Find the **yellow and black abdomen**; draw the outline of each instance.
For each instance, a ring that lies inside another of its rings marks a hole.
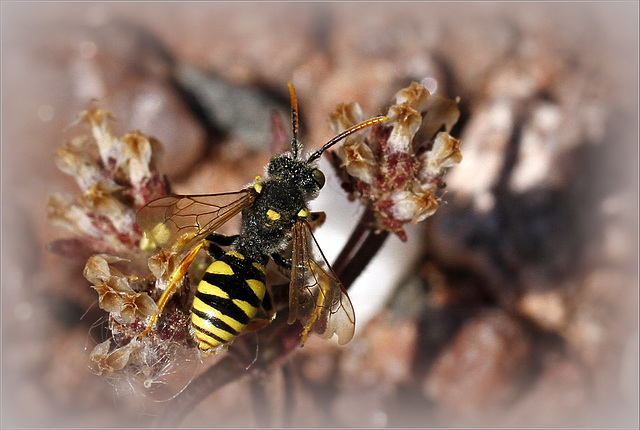
[[[236,251],[229,251],[223,255],[209,266],[198,286],[191,311],[191,325],[200,350],[204,352],[213,352],[223,345],[227,344],[242,332],[245,327],[255,316],[265,296],[265,270],[262,265],[248,258]]]

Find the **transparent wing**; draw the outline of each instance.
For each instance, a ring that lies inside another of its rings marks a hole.
[[[244,209],[252,205],[255,200],[255,190],[248,188],[237,192],[203,195],[194,195],[188,196],[172,195],[163,197],[150,202],[139,210],[137,217],[137,224],[150,240],[160,247],[178,252],[191,248],[201,241],[210,233],[228,221]]]
[[[296,223],[293,228],[293,246],[289,304],[289,324],[293,323],[298,318],[304,327],[302,342],[303,344],[309,331],[316,332],[324,338],[331,338],[335,333],[338,337],[338,343],[343,346],[352,339],[355,327],[355,316],[351,302],[345,289],[327,262],[311,231],[311,227],[307,221],[303,220]]]

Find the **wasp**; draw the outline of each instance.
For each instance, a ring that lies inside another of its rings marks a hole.
[[[303,327],[301,338],[302,346],[311,331],[327,338],[337,335],[339,344],[346,344],[353,337],[355,325],[354,311],[346,290],[327,261],[313,235],[311,221],[325,214],[309,211],[308,203],[315,198],[325,182],[324,174],[314,166],[323,152],[346,137],[365,128],[389,120],[383,116],[375,117],[347,129],[330,140],[317,151],[305,156],[298,138],[298,111],[296,93],[292,84],[288,83],[291,106],[292,139],[291,150],[272,157],[265,169],[264,177],[257,176],[252,184],[237,192],[200,195],[169,195],[150,202],[139,210],[136,220],[146,239],[163,248],[185,255],[171,275],[169,285],[157,302],[159,310],[141,335],[147,335],[166,304],[182,282],[190,265],[201,248],[205,247],[215,259],[206,270],[197,287],[190,313],[190,332],[200,352],[206,355],[220,351],[242,333],[267,325],[276,315],[266,285],[266,264],[272,260],[290,273],[288,324],[299,320]],[[241,213],[239,235],[227,236],[216,233],[217,228]],[[260,308],[268,314],[266,319],[255,318]],[[292,251],[290,257],[283,251],[290,245]],[[230,247],[225,253],[222,247]]]

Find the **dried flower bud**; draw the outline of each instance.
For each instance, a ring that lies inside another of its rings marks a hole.
[[[406,223],[410,223],[414,224],[421,221],[434,214],[438,207],[438,202],[433,192],[421,192],[400,191],[391,193],[391,199],[393,203],[391,210],[394,219]]]
[[[121,158],[118,163],[119,166],[123,166],[131,179],[131,183],[141,183],[151,177],[151,173],[150,166],[152,158],[152,144],[153,138],[149,138],[138,131],[127,133],[121,140],[124,147]]]
[[[418,112],[423,112],[427,108],[431,94],[424,86],[416,82],[412,82],[409,87],[399,90],[394,97],[396,105],[406,105],[411,107]]]
[[[342,131],[364,120],[364,115],[362,110],[358,103],[354,102],[346,104],[339,104],[334,112],[330,115],[329,119],[335,131],[339,130]],[[361,135],[361,133],[356,133],[345,138],[345,143]]]
[[[179,263],[178,256],[175,252],[167,251],[163,249],[161,251],[148,259],[148,266],[153,275],[158,279],[166,279],[175,269],[178,263]]]
[[[64,144],[57,152],[56,163],[62,171],[74,177],[83,193],[79,198],[66,197],[58,194],[51,196],[47,209],[50,221],[75,233],[87,242],[87,246],[77,246],[78,252],[82,249],[102,249],[106,252],[135,258],[139,254],[139,245],[142,237],[135,223],[136,211],[153,199],[167,194],[168,186],[154,167],[154,153],[159,151],[161,145],[155,139],[148,137],[137,131],[129,133],[120,139],[113,135],[108,124],[111,115],[104,110],[93,109],[80,114],[77,123],[84,122],[90,124],[93,140],[85,136],[75,138]]]
[[[100,238],[102,234],[101,230],[95,226],[92,219],[87,212],[80,207],[74,204],[74,200],[72,197],[59,193],[55,193],[50,196],[46,209],[48,221],[54,225],[62,227],[79,235],[94,238]]]
[[[338,154],[348,174],[367,184],[371,184],[374,180],[375,168],[375,158],[371,149],[363,140],[363,131],[353,134],[347,137],[342,145],[338,149]],[[336,110],[330,116],[330,121],[335,132],[339,132],[348,128],[362,121],[363,119],[363,113],[361,108],[357,103],[353,102],[348,104],[340,104]]]
[[[123,189],[114,183],[108,183],[102,180],[98,180],[85,190],[80,201],[84,206],[98,215],[105,216],[110,216],[114,219],[121,219],[125,217],[129,218],[127,225],[120,226],[121,230],[130,227],[131,221],[127,214],[130,212],[126,206],[118,200],[113,197],[115,193]],[[121,224],[119,221],[115,224]]]
[[[444,186],[442,178],[447,169],[459,163],[462,157],[459,149],[460,141],[448,134],[460,115],[455,102],[442,97],[432,96],[424,86],[414,82],[410,86],[397,92],[395,96],[395,104],[390,107],[388,113],[389,121],[364,130],[345,142],[337,151],[341,164],[335,163],[339,175],[345,183],[344,188],[351,191],[350,199],[360,198],[372,208],[378,228],[396,233],[401,239],[407,240],[402,226],[406,223],[417,223],[432,215],[438,209],[439,193]],[[362,120],[362,111],[354,104],[339,106],[330,118],[334,131],[340,132]]]
[[[136,346],[133,342],[128,345],[109,352],[111,343],[111,340],[107,340],[97,345],[96,345],[90,354],[90,359],[98,365],[98,374],[101,375],[105,374],[109,375],[121,370],[128,364],[131,354]]]
[[[85,190],[102,177],[101,170],[97,160],[90,152],[88,139],[83,137],[79,137],[65,143],[57,150],[55,161],[58,168],[63,172],[75,178],[81,190]]]
[[[420,157],[420,166],[419,177],[422,183],[434,183],[442,177],[447,169],[460,163],[462,156],[459,148],[461,140],[454,138],[445,132],[441,132],[436,135],[432,148]]]
[[[113,263],[127,261],[117,257],[100,254],[90,257],[84,269],[84,277],[94,284],[93,288],[97,291],[99,298],[99,304],[100,308],[110,313],[113,318],[119,319],[124,323],[131,324],[139,318],[143,319],[151,315],[158,310],[156,303],[146,292],[136,292],[130,283],[138,278],[127,276],[110,266]]]
[[[120,262],[126,261],[126,259],[111,255],[103,254],[98,254],[89,258],[85,266],[83,274],[86,279],[95,284],[106,281],[112,277],[112,273],[115,272],[119,274],[115,269],[111,268],[110,264]]]

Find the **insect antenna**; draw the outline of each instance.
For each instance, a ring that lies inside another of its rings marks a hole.
[[[309,163],[319,158],[325,150],[338,142],[346,137],[363,129],[382,122],[389,120],[389,118],[385,116],[378,116],[362,122],[344,131],[330,140],[330,141],[323,145],[318,151],[314,153],[308,158],[307,162]]]
[[[289,90],[291,107],[292,138],[291,147],[292,145],[293,158],[297,160],[298,155],[301,150],[300,146],[300,142],[298,140],[298,107],[296,93],[293,85],[290,81],[287,84]]]

